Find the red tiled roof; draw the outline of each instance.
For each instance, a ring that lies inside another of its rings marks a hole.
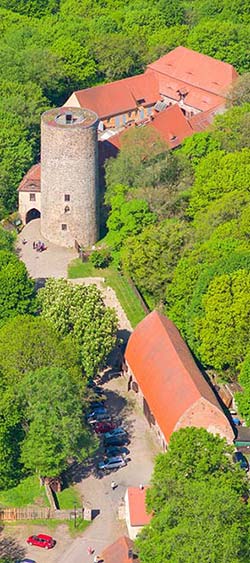
[[[227,89],[238,75],[233,66],[229,64],[181,46],[179,46],[153,63],[149,64],[147,68],[157,73],[171,78],[201,89],[219,96],[225,96]]]
[[[104,563],[132,563],[133,559],[132,558],[128,558],[129,550],[133,548],[133,541],[129,537],[125,536],[121,536],[118,540],[106,548],[104,550],[101,555]],[[138,559],[136,559],[136,563],[140,563]]]
[[[103,119],[112,116],[121,114],[136,109],[138,105],[147,106],[153,105],[158,100],[158,88],[157,81],[153,73],[143,74],[102,85],[74,92],[81,107],[84,107],[95,111],[100,119]]]
[[[130,522],[131,526],[143,526],[150,523],[152,516],[146,512],[146,491],[148,487],[141,489],[137,487],[130,487],[127,489],[128,501],[128,505],[130,518]]]
[[[23,178],[19,186],[18,191],[23,191],[30,192],[28,191],[40,192],[41,167],[40,163],[37,164],[32,166]]]
[[[184,103],[188,106],[204,111],[211,107],[215,107],[225,101],[223,97],[210,92],[203,89],[198,88],[192,85],[188,84],[183,81],[174,78],[161,73],[155,72],[155,76],[158,78],[159,95],[167,96],[172,99],[179,102],[180,100],[180,92],[186,93]],[[147,69],[145,75],[148,72],[152,73],[152,69]]]
[[[185,412],[200,398],[204,398],[217,409],[222,412],[214,393],[198,368],[187,346],[173,323],[163,315],[154,310],[145,319],[140,322],[130,337],[128,343],[125,355],[126,360],[132,371],[148,404],[168,443],[177,423]]]
[[[223,107],[218,107],[205,111],[207,112],[202,112],[195,115],[188,120],[190,125],[192,128],[193,132],[201,132],[205,130],[210,129],[209,128],[213,122],[215,116],[218,114],[223,112]]]
[[[157,130],[162,138],[163,138],[170,148],[174,148],[181,144],[182,141],[187,137],[193,134],[193,131],[188,121],[185,117],[179,106],[176,104],[169,107],[155,116],[153,120],[148,124]]]

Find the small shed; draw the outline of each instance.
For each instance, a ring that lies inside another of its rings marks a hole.
[[[146,491],[148,487],[129,487],[126,492],[125,497],[125,518],[129,536],[133,541],[144,526],[150,523],[152,516],[146,512]]]
[[[237,427],[237,435],[234,441],[235,446],[241,451],[246,453],[250,453],[250,428],[248,427],[241,426]]]

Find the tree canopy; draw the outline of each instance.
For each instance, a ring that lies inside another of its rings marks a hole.
[[[220,436],[214,436],[203,429],[189,427],[174,433],[171,437],[167,452],[157,455],[151,486],[147,491],[147,510],[153,513],[151,523],[144,528],[136,541],[141,563],[169,561],[181,563],[185,560],[191,563],[196,559],[208,562],[214,561],[223,563],[227,560],[231,563],[238,561],[247,563],[250,551],[250,547],[247,529],[249,514],[247,505],[242,502],[242,496],[247,493],[247,480],[243,472],[232,461],[232,450]]]
[[[88,377],[92,377],[96,372],[104,363],[116,340],[117,318],[113,309],[106,308],[100,292],[95,285],[86,286],[80,285],[75,285],[64,280],[49,279],[46,284],[45,288],[39,290],[38,297],[38,302],[41,308],[41,317],[51,322],[57,334],[64,337],[71,334],[80,351],[80,357],[83,368]]]
[[[66,468],[69,458],[74,458],[81,461],[88,456],[93,448],[93,437],[87,427],[83,423],[83,414],[79,398],[81,390],[77,384],[73,382],[68,372],[61,368],[53,368],[47,367],[32,372],[26,375],[20,388],[23,393],[24,417],[30,426],[22,445],[21,459],[25,468],[45,476],[57,476]]]

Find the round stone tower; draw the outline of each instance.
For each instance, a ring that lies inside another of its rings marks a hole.
[[[98,143],[97,138],[98,116],[93,112],[87,109],[62,107],[47,111],[42,115],[41,126],[41,231],[43,236],[52,243],[62,246],[73,247],[76,241],[81,246],[89,247],[97,241],[99,233],[98,156]]]

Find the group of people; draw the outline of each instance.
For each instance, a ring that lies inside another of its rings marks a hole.
[[[33,241],[33,249],[37,251],[37,252],[41,252],[45,250],[46,250],[46,246],[45,246],[44,242],[43,242],[39,240],[38,242]]]

